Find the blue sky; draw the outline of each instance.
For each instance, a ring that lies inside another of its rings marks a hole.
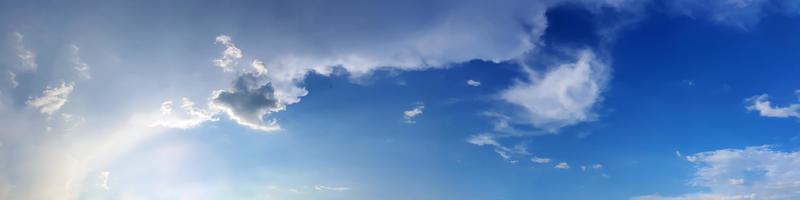
[[[509,1],[494,2],[472,1],[237,1],[227,2],[205,1],[1,1],[0,11],[0,199],[643,199],[798,199],[800,187],[800,59],[795,52],[800,46],[800,4],[778,0],[726,1],[570,0],[536,1]]]

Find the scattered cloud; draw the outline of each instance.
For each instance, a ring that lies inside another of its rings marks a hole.
[[[570,167],[568,163],[564,162],[561,162],[557,164],[554,167],[554,168],[559,169],[569,169]]]
[[[800,104],[791,104],[785,107],[773,106],[767,94],[762,94],[746,99],[747,104],[748,102],[747,110],[752,111],[758,111],[759,114],[764,117],[787,118],[791,117],[800,118]]]
[[[18,32],[13,33],[16,39],[16,46],[17,56],[20,60],[21,64],[22,62],[23,69],[28,70],[34,71],[37,69],[38,65],[36,62],[36,54],[33,52],[27,49],[26,48],[24,44],[24,35]]]
[[[578,52],[576,62],[563,64],[555,67],[543,74],[529,72],[529,80],[518,82],[500,94],[501,98],[507,102],[523,108],[523,120],[530,123],[536,127],[541,128],[550,132],[555,132],[560,128],[594,119],[593,108],[602,99],[601,94],[606,87],[606,83],[609,78],[608,66],[596,58],[592,50],[583,50]]]
[[[80,56],[80,48],[76,45],[73,44],[69,46],[72,51],[73,56],[72,59],[73,69],[75,69],[78,74],[79,77],[85,79],[91,79],[91,74],[90,76],[89,69],[90,69],[89,65],[82,60]]]
[[[110,189],[108,185],[109,175],[110,177],[110,172],[106,171],[104,171],[100,173],[97,178],[97,182],[96,185],[102,189],[106,191],[107,191]]]
[[[635,199],[768,199],[800,199],[800,183],[796,182],[800,179],[800,168],[796,167],[800,164],[800,151],[787,152],[775,150],[770,146],[755,146],[742,149],[724,149],[698,153],[690,156],[689,161],[697,167],[691,182],[693,186],[708,188],[708,192],[692,193],[675,196],[668,196],[652,195],[636,197]]]
[[[539,164],[543,164],[551,162],[551,159],[549,158],[537,157],[533,157],[532,159],[531,157],[531,162]]]
[[[235,45],[232,41],[231,37],[224,35],[220,35],[215,38],[215,44],[221,44],[225,46],[225,50],[223,52],[222,57],[213,60],[214,65],[219,67],[226,71],[234,71],[233,67],[236,65],[243,56],[241,50],[235,46]]]
[[[424,105],[420,103],[420,104],[409,110],[404,111],[403,114],[404,119],[406,123],[415,123],[417,122],[413,119],[419,115],[423,114]]]
[[[318,191],[347,191],[351,189],[347,187],[332,187],[319,185],[315,185],[317,186],[314,186],[314,189]]]
[[[680,151],[676,150],[675,153],[676,156],[682,158],[683,157]]]
[[[468,80],[467,80],[466,84],[470,86],[472,86],[476,87],[481,85],[481,82],[474,80],[470,80],[472,79]]]
[[[210,105],[211,108],[220,110],[227,114],[231,119],[240,124],[256,130],[265,131],[273,131],[281,129],[275,119],[265,122],[262,118],[271,113],[284,110],[286,104],[276,99],[274,90],[271,84],[262,77],[252,73],[246,73],[238,77],[233,88],[229,90],[218,90],[213,92]]]
[[[27,105],[39,109],[40,112],[46,114],[51,115],[62,107],[68,100],[69,95],[73,91],[74,87],[74,83],[69,83],[61,82],[61,84],[55,87],[49,86],[42,92],[42,96],[36,98],[32,98],[25,102]]]

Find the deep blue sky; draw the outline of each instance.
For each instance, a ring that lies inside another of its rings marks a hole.
[[[260,2],[1,2],[0,17],[0,74],[0,199],[563,199],[796,199],[800,170],[800,55],[800,12],[791,1],[641,1],[603,2],[557,1],[553,3],[508,2],[485,4],[478,2]],[[263,60],[265,72],[254,63]]]

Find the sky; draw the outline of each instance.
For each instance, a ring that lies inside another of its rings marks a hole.
[[[424,200],[453,199],[620,199],[643,200],[800,199],[800,63],[800,3],[786,0],[641,0],[355,1],[182,1],[78,1],[0,1],[0,199],[348,199]]]

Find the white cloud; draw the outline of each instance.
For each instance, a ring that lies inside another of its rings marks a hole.
[[[603,165],[601,164],[595,164],[590,167],[593,169],[602,169],[603,167]]]
[[[222,57],[213,60],[214,65],[219,67],[226,71],[233,71],[233,68],[239,61],[243,56],[241,50],[235,46],[230,37],[226,35],[220,35],[215,38],[215,43],[221,44],[226,47],[223,52]]]
[[[68,100],[69,95],[73,91],[74,87],[74,83],[69,83],[61,82],[61,84],[57,86],[53,87],[49,86],[42,92],[42,96],[35,98],[30,99],[25,103],[28,105],[39,109],[40,112],[46,114],[51,115],[62,107]]]
[[[89,65],[82,60],[80,56],[80,48],[76,45],[73,44],[69,46],[72,51],[73,57],[72,59],[73,69],[75,69],[78,74],[78,76],[84,79],[91,79],[91,74],[90,76],[89,69],[90,69]]]
[[[533,157],[532,159],[531,157],[531,162],[539,164],[543,164],[551,162],[551,159],[549,158],[537,157]]]
[[[676,150],[675,153],[676,156],[679,157],[683,157],[680,151]]]
[[[418,116],[419,115],[423,114],[424,105],[422,104],[418,104],[418,105],[411,109],[403,112],[403,116],[405,120],[406,123],[415,123],[414,118]]]
[[[472,86],[476,87],[481,85],[481,82],[474,80],[470,80],[472,79],[468,80],[467,80],[466,84],[470,86]]]
[[[22,64],[24,68],[22,69],[34,71],[36,70],[38,66],[36,62],[36,54],[33,52],[27,49],[26,48],[24,44],[24,37],[21,33],[17,32],[13,32],[16,38],[16,46],[17,56]]]
[[[523,120],[530,123],[536,127],[552,132],[556,131],[562,127],[576,124],[594,119],[593,109],[597,103],[601,101],[601,94],[604,90],[609,76],[609,70],[606,64],[596,58],[592,50],[582,50],[577,53],[577,59],[575,63],[562,64],[553,68],[541,75],[530,70],[529,75],[529,80],[516,83],[510,88],[501,92],[501,99],[524,108]]]
[[[707,192],[692,193],[669,197],[665,196],[655,195],[636,197],[636,199],[764,199],[768,200],[775,199],[800,199],[800,181],[800,167],[800,151],[786,152],[774,150],[769,146],[755,146],[742,149],[724,149],[699,153],[692,155],[690,161],[697,166],[691,185],[707,188]]]
[[[314,185],[314,189],[318,191],[347,191],[351,189],[347,187],[332,187],[320,185],[316,185],[315,187]]]
[[[102,189],[106,191],[107,191],[110,189],[108,185],[109,175],[110,177],[110,172],[106,171],[104,171],[99,174],[97,178],[97,182],[96,185]]]
[[[557,164],[554,167],[554,168],[559,169],[569,169],[570,167],[568,163],[564,162],[561,162]]]
[[[773,106],[767,94],[762,94],[746,99],[746,102],[749,104],[746,108],[750,111],[758,111],[761,116],[767,117],[786,118],[791,117],[800,118],[800,104],[791,104],[785,107]]]
[[[153,125],[156,126],[160,126],[170,128],[186,129],[193,128],[207,121],[217,121],[218,119],[216,116],[218,112],[213,110],[196,108],[195,103],[184,97],[182,99],[180,109],[181,107],[184,112],[180,114],[173,112],[173,101],[166,101],[161,104],[160,111],[161,115]]]

